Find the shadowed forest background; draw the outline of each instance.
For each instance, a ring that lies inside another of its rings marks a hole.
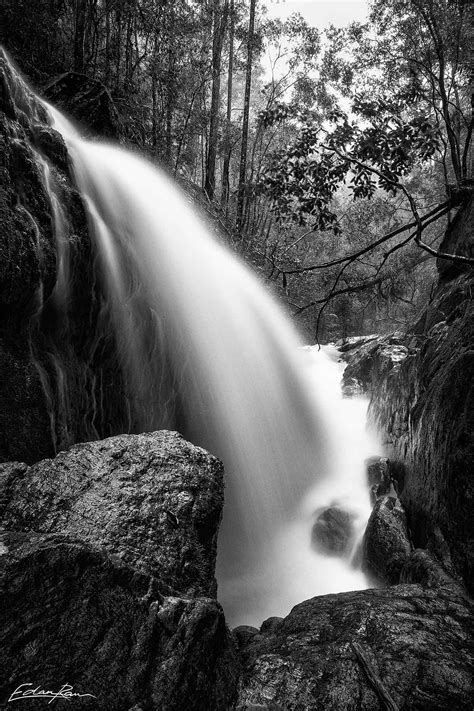
[[[310,338],[325,341],[356,333],[385,332],[414,321],[432,291],[443,235],[472,178],[472,4],[461,0],[372,0],[368,23],[321,30],[310,26],[297,14],[284,21],[269,18],[263,2],[235,0],[192,1],[130,0],[3,0],[0,39],[28,79],[67,111],[73,102],[83,123],[143,153],[164,166],[209,213],[219,233],[273,286]],[[96,95],[102,118],[94,125],[89,103]]]

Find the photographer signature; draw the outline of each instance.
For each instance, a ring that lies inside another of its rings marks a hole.
[[[87,697],[98,698],[92,694],[86,693],[81,694],[73,691],[73,686],[67,683],[62,685],[58,691],[43,690],[40,685],[33,688],[26,688],[34,685],[30,683],[25,683],[20,685],[13,691],[8,700],[8,702],[35,698],[50,698],[49,704],[58,699],[67,699]]]

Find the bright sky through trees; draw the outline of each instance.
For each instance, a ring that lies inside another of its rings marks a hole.
[[[299,13],[305,18],[309,25],[322,28],[330,24],[342,26],[354,21],[364,22],[367,18],[368,5],[367,0],[264,0],[270,17],[280,17],[284,19],[294,13]]]

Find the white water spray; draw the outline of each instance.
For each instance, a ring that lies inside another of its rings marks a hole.
[[[168,178],[150,164],[119,148],[83,140],[60,113],[48,106],[57,129],[63,134],[73,161],[76,180],[88,210],[90,226],[96,240],[133,408],[139,412],[142,429],[165,427],[179,420],[186,436],[222,458],[226,472],[226,502],[219,542],[218,569],[219,596],[231,624],[260,622],[270,614],[284,614],[298,601],[319,593],[367,587],[365,577],[346,560],[329,558],[313,551],[309,545],[315,509],[347,498],[360,529],[367,519],[369,504],[362,471],[362,459],[375,452],[372,441],[354,453],[349,426],[344,421],[338,382],[326,389],[329,374],[339,367],[321,353],[316,364],[314,352],[305,350],[287,319],[248,270],[211,237],[207,229]],[[355,456],[357,464],[340,458],[342,450]]]

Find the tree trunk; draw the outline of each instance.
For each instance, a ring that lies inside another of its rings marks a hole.
[[[221,204],[226,207],[226,214],[228,206],[230,188],[229,177],[231,150],[231,121],[232,103],[233,81],[233,64],[235,23],[234,4],[234,0],[230,0],[230,17],[229,40],[228,78],[227,81],[227,100],[226,127],[224,147],[224,158],[222,174],[222,181]]]
[[[213,39],[212,62],[212,88],[209,131],[208,148],[204,189],[209,199],[212,200],[215,189],[215,174],[217,150],[220,92],[220,81],[222,50],[227,21],[228,11],[228,0],[224,0],[222,11],[220,7],[220,0],[214,0],[213,13]]]
[[[120,76],[121,66],[121,62],[122,54],[121,56],[122,38],[122,14],[121,10],[117,8],[116,11],[116,60],[115,73],[116,71],[115,82],[116,90],[120,92],[121,85]]]
[[[165,121],[165,161],[171,167],[172,153],[172,124],[174,109],[175,94],[174,79],[175,47],[174,28],[175,16],[172,2],[168,10],[168,40],[167,65],[166,98]]]
[[[157,115],[158,111],[157,104],[157,80],[156,73],[157,51],[157,38],[155,34],[153,54],[153,61],[151,71],[152,104],[152,146],[155,151],[157,144],[158,128]]]
[[[243,212],[245,196],[246,169],[250,103],[250,96],[252,72],[253,48],[253,40],[255,20],[256,0],[251,0],[250,7],[250,13],[247,46],[246,80],[245,87],[242,133],[241,155],[240,162],[236,225],[237,232],[240,232],[243,226]]]
[[[83,0],[75,0],[74,13],[74,43],[73,54],[74,70],[78,72],[82,72],[84,68],[84,44],[86,20],[86,2]]]
[[[133,51],[131,39],[132,37],[132,20],[130,12],[128,12],[127,22],[126,27],[125,50],[125,77],[124,86],[128,89],[130,89],[131,82],[132,76],[132,53]]]
[[[104,68],[104,81],[107,86],[109,85],[110,77],[110,11],[110,5],[109,7],[110,0],[105,0],[105,45]]]

